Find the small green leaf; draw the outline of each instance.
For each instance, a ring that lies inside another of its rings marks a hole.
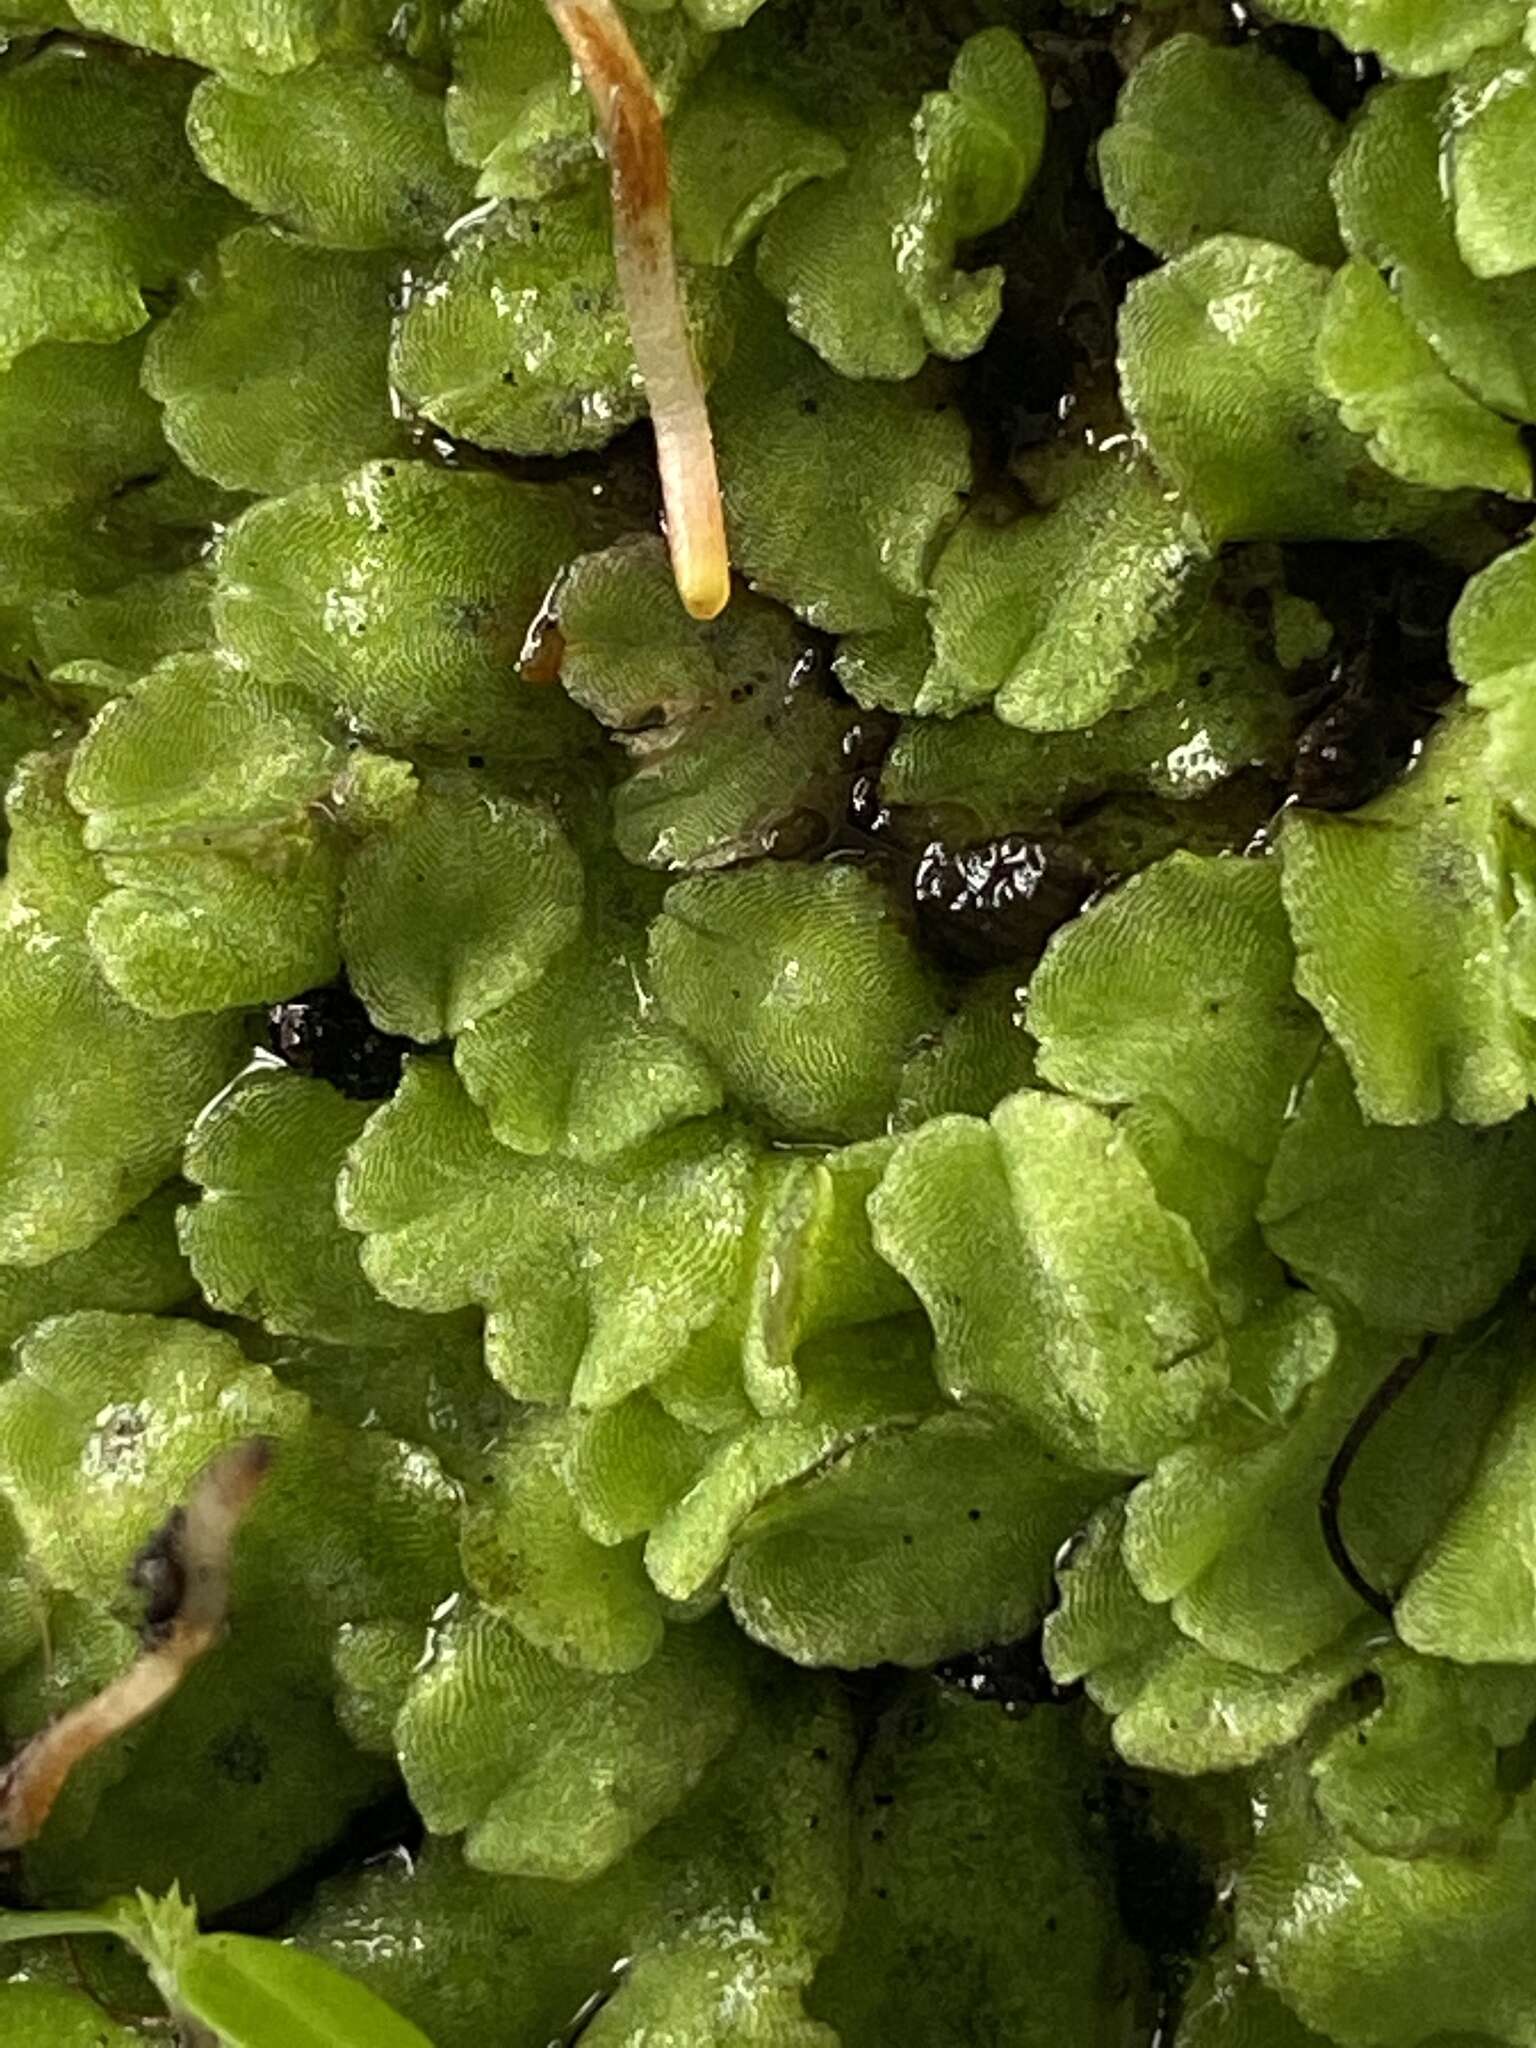
[[[1256,1808],[1257,1846],[1237,1889],[1236,1935],[1266,1981],[1304,2021],[1348,2048],[1375,2048],[1392,2042],[1467,2044],[1467,2032],[1526,2048],[1536,2037],[1530,2018],[1536,1978],[1526,1905],[1536,1873],[1536,1800],[1527,1790],[1516,1799],[1508,1819],[1476,1855],[1383,1856],[1332,1832],[1317,1806],[1304,1752],[1261,1783]]]
[[[1419,1564],[1440,1548],[1486,1458],[1494,1458],[1505,1435],[1503,1416],[1509,1410],[1510,1434],[1519,1434],[1522,1380],[1530,1335],[1529,1322],[1516,1305],[1512,1314],[1497,1308],[1417,1356],[1409,1383],[1377,1421],[1356,1456],[1340,1502],[1340,1530],[1369,1582],[1395,1597],[1409,1585]],[[1455,1614],[1440,1613],[1439,1622],[1471,1635],[1492,1621],[1494,1630],[1508,1627],[1510,1610],[1499,1596],[1483,1608],[1478,1590],[1468,1585],[1453,1595]],[[1489,1590],[1499,1587],[1501,1572],[1489,1574]],[[1402,1338],[1393,1344],[1403,1354]]]
[[[7,256],[0,296],[0,363],[41,341],[110,343],[139,330],[150,317],[142,292],[171,284],[235,218],[233,203],[200,175],[183,134],[183,117],[195,76],[185,67],[122,63],[104,48],[91,53],[57,43],[9,67],[0,86],[0,146],[9,169],[0,215]]]
[[[389,318],[399,264],[393,255],[316,249],[267,225],[244,230],[221,243],[212,264],[194,275],[182,300],[154,331],[145,360],[145,389],[164,404],[166,437],[192,469],[232,489],[270,494],[343,475],[368,458],[406,451],[407,435],[391,406],[387,378]]]
[[[699,89],[686,95],[669,128],[673,213],[680,254],[689,262],[727,267],[756,236],[780,204],[803,185],[838,174],[846,165],[847,153],[834,136],[802,116],[793,103],[747,65],[733,64],[730,47],[712,65]],[[659,18],[641,15],[642,24]]]
[[[580,929],[583,889],[580,861],[550,809],[490,792],[470,773],[433,777],[397,825],[373,833],[349,863],[342,899],[341,944],[350,977],[380,1029],[430,1043],[461,1032],[528,988]]]
[[[537,1416],[505,1439],[466,1515],[461,1534],[461,1555],[471,1587],[491,1610],[510,1619],[526,1639],[564,1663],[587,1671],[616,1674],[640,1669],[661,1646],[665,1632],[663,1608],[645,1572],[638,1541],[601,1544],[583,1527],[577,1500],[563,1473],[568,1431]]]
[[[1317,383],[1314,356],[1329,280],[1327,271],[1272,243],[1228,235],[1211,239],[1130,286],[1120,318],[1120,366],[1125,407],[1167,481],[1181,493],[1213,545],[1236,539],[1366,539],[1402,527],[1413,500],[1376,470]]]
[[[1531,1241],[1536,1202],[1536,1113],[1485,1129],[1448,1120],[1399,1128],[1365,1121],[1341,1053],[1327,1049],[1280,1138],[1260,1213],[1270,1247],[1325,1299],[1349,1305],[1369,1323],[1382,1329],[1451,1331],[1489,1307],[1514,1275]]]
[[[275,694],[386,746],[437,746],[461,755],[475,746],[495,754],[548,759],[580,744],[586,726],[561,692],[526,685],[515,666],[526,634],[557,572],[581,549],[579,501],[561,485],[525,484],[485,470],[448,470],[418,461],[378,461],[337,483],[314,484],[255,505],[233,523],[219,546],[215,620],[220,646]]]
[[[445,1060],[412,1058],[395,1099],[376,1112],[352,1153],[339,1185],[338,1206],[346,1227],[367,1233],[363,1270],[385,1299],[431,1313],[477,1302],[488,1308],[487,1360],[495,1377],[522,1399],[610,1407],[680,1364],[693,1343],[726,1312],[739,1278],[757,1151],[741,1132],[716,1120],[697,1120],[599,1164],[522,1156],[499,1143]]]
[[[610,1409],[572,1415],[569,1439],[562,1456],[561,1470],[584,1530],[597,1542],[611,1547],[647,1532],[696,1479],[708,1439],[671,1417],[648,1392],[641,1392]]]
[[[1496,793],[1529,826],[1536,826],[1536,648],[1530,635],[1536,618],[1536,546],[1529,543],[1508,549],[1467,583],[1449,624],[1449,649],[1454,672],[1468,687],[1468,703],[1486,714],[1486,771]]]
[[[197,1936],[180,1959],[174,1976],[177,2005],[214,2030],[230,2048],[432,2048],[428,2036],[385,2004],[377,1995],[321,1958],[281,1943],[235,1933]]]
[[[0,1083],[0,1260],[31,1266],[83,1249],[144,1200],[176,1168],[185,1131],[200,1109],[239,1066],[249,1041],[238,1016],[194,1017],[167,1024],[131,1009],[111,992],[82,942],[12,896],[0,942],[0,1004],[6,1018],[6,1056]]]
[[[592,1162],[611,1157],[667,1128],[720,1108],[724,1093],[720,1078],[702,1051],[658,1013],[646,957],[646,933],[664,898],[663,880],[628,865],[611,852],[598,852],[588,859],[586,920],[579,934],[522,993],[468,1023],[456,1039],[453,1063],[501,1143],[527,1153],[561,1152]]]
[[[659,1518],[646,1543],[645,1562],[650,1577],[668,1599],[691,1602],[715,1584],[753,1510],[796,1483],[832,1466],[864,1438],[910,1424],[936,1409],[941,1399],[931,1372],[931,1341],[920,1319],[906,1318],[859,1329],[808,1346],[800,1360],[801,1397],[796,1405],[766,1419],[756,1418],[712,1440],[692,1482]]]
[[[195,524],[178,516],[169,527],[156,517],[166,498],[156,485],[127,490],[104,508],[83,500],[48,511],[0,513],[0,665],[18,674],[28,674],[28,665],[45,666],[33,608],[117,591],[150,571],[181,568],[211,537],[207,521],[235,508],[198,507]],[[181,492],[193,480],[175,463],[163,482]],[[119,649],[109,645],[104,658],[116,665]],[[115,690],[126,686],[127,677],[112,684]]]
[[[1045,1655],[1058,1684],[1083,1679],[1090,1698],[1112,1717],[1116,1751],[1136,1767],[1187,1776],[1241,1769],[1295,1742],[1320,1708],[1360,1674],[1371,1624],[1359,1623],[1353,1633],[1339,1636],[1337,1612],[1325,1633],[1325,1648],[1298,1661],[1278,1653],[1273,1671],[1214,1654],[1180,1631],[1167,1607],[1153,1604],[1139,1591],[1122,1555],[1123,1503],[1113,1500],[1098,1512],[1057,1570],[1062,1602],[1045,1622]],[[1320,1548],[1314,1497],[1310,1501],[1313,1538]]]
[[[1058,701],[1065,710],[1079,699],[1074,674],[1091,682],[1096,668],[1119,694],[1140,696],[1146,671],[1168,672],[1164,688],[1135,709],[1108,713],[1075,730],[1037,730],[1005,724],[985,710],[950,719],[911,717],[904,721],[881,770],[881,796],[891,804],[960,809],[986,834],[1000,836],[1080,812],[1095,799],[1117,791],[1148,791],[1179,802],[1200,799],[1249,767],[1279,775],[1289,766],[1297,721],[1294,681],[1240,607],[1237,597],[1219,586],[1191,624],[1177,603],[1166,628],[1144,641],[1145,627],[1128,608],[1125,635],[1103,659],[1086,650],[1076,666],[1070,636],[1060,642]],[[950,627],[956,651],[973,649],[979,659],[1013,629],[1001,606],[993,627],[972,642],[957,588]],[[1284,617],[1273,604],[1264,608],[1270,636],[1279,635]],[[1031,724],[1047,697],[1031,687],[1028,703]],[[1010,590],[1034,601],[1034,573]],[[1325,627],[1320,645],[1308,640],[1303,660],[1323,653],[1329,641]],[[1057,617],[1067,623],[1072,600],[1063,598]],[[1131,667],[1122,669],[1125,648],[1137,650]]]
[[[1488,1422],[1478,1456],[1438,1530],[1416,1561],[1396,1608],[1395,1622],[1404,1641],[1427,1654],[1480,1665],[1502,1662],[1530,1663],[1536,1656],[1536,1629],[1528,1593],[1530,1544],[1520,1512],[1536,1457],[1536,1401],[1518,1366],[1505,1400]],[[1515,1312],[1504,1329],[1495,1324],[1482,1346],[1460,1345],[1451,1366],[1466,1358],[1461,1377],[1496,1378],[1502,1349],[1523,1360],[1532,1333],[1529,1320]]]
[[[929,346],[920,309],[906,296],[897,267],[897,220],[915,202],[918,186],[911,115],[895,104],[882,106],[859,137],[846,172],[801,188],[780,206],[757,247],[756,267],[759,280],[783,306],[790,329],[842,377],[898,380],[913,377],[927,359]],[[980,333],[965,354],[979,346],[997,313],[1000,289],[994,272],[990,316],[984,311]]]
[[[1437,85],[1429,82],[1384,84],[1371,94],[1333,173],[1333,190],[1348,249],[1386,271],[1404,313],[1458,384],[1495,411],[1523,421],[1536,421],[1536,278],[1524,274],[1483,280],[1472,275],[1457,245],[1451,204],[1441,178],[1445,156]]]
[[[1536,266],[1536,234],[1525,199],[1536,182],[1536,58],[1524,44],[1513,44],[1480,53],[1454,78],[1442,115],[1448,141],[1458,247],[1471,270],[1479,278],[1507,276]]]
[[[651,971],[663,1009],[715,1062],[734,1097],[786,1133],[803,1137],[860,1138],[878,1134],[892,1103],[902,1063],[938,1018],[938,991],[877,880],[848,864],[801,867],[765,864],[675,884],[651,933]]]
[[[576,1671],[528,1644],[509,1622],[473,1609],[438,1629],[396,1726],[400,1760],[413,1800],[434,1834],[467,1830],[466,1857],[478,1869],[575,1881],[601,1874],[684,1799],[735,1733],[746,1702],[739,1655],[713,1623],[672,1629],[655,1655],[638,1671],[613,1676]]]
[[[198,85],[187,111],[187,132],[202,167],[246,204],[315,242],[346,249],[412,249],[431,244],[472,204],[472,180],[447,152],[441,98],[416,70],[374,57],[335,57],[280,76],[210,77]]]
[[[1329,1558],[1317,1505],[1334,1457],[1356,1416],[1397,1361],[1395,1340],[1362,1333],[1353,1321],[1335,1319],[1314,1297],[1284,1289],[1232,1339],[1233,1399],[1217,1413],[1205,1438],[1173,1451],[1128,1498],[1123,1541],[1124,1564],[1142,1597],[1163,1604],[1178,1632],[1214,1658],[1279,1678],[1329,1651],[1347,1625],[1361,1617],[1360,1603]]]
[[[97,853],[207,845],[204,833],[222,838],[294,820],[328,788],[343,764],[343,751],[326,737],[302,704],[295,705],[217,656],[188,654],[166,660],[130,692],[111,701],[99,712],[74,755],[69,774],[69,799],[85,818],[85,844]]]
[[[797,1408],[803,1390],[795,1361],[801,1346],[822,1332],[883,1324],[887,1318],[901,1317],[917,1305],[907,1287],[875,1250],[867,1205],[891,1157],[891,1142],[882,1138],[829,1154],[825,1158],[771,1161],[764,1176],[769,1193],[755,1224],[756,1241],[748,1258],[749,1293],[742,1356],[744,1388],[755,1407],[766,1416]]]
[[[177,1242],[176,1213],[182,1191],[173,1183],[160,1190],[84,1248],[37,1266],[0,1265],[0,1354],[32,1326],[48,1318],[80,1309],[109,1309],[132,1313],[155,1313],[176,1308],[194,1295],[197,1285]]]
[[[331,980],[339,964],[336,924],[341,867],[339,848],[318,822],[308,820],[269,832],[249,854],[229,848],[132,852],[104,855],[101,870],[112,887],[93,915],[87,936],[110,986],[152,1017],[176,1018],[279,1000],[294,990]]]
[[[1000,312],[1002,276],[996,268],[964,273],[955,268],[958,245],[998,226],[1014,213],[1040,161],[1046,133],[1046,93],[1028,52],[1011,30],[996,26],[968,39],[954,61],[947,92],[926,94],[914,116],[895,103],[883,106],[865,123],[847,172],[803,187],[778,206],[758,248],[757,275],[784,305],[791,328],[845,377],[905,378],[920,369],[930,350],[955,359],[981,348]]]
[[[181,1211],[180,1240],[206,1301],[218,1310],[259,1320],[271,1331],[311,1335],[337,1343],[379,1344],[410,1337],[410,1320],[378,1300],[359,1269],[357,1240],[343,1229],[335,1214],[335,1182],[346,1153],[368,1120],[369,1105],[348,1101],[323,1082],[284,1072],[251,1075],[217,1099],[197,1121],[189,1136],[183,1171],[202,1192],[200,1200]],[[418,1342],[434,1343],[430,1327],[417,1327]]]
[[[1495,802],[1485,761],[1486,729],[1482,715],[1465,707],[1444,719],[1431,736],[1414,774],[1357,812],[1339,815],[1293,808],[1281,833],[1283,891],[1297,950],[1296,982],[1346,1056],[1366,1118],[1388,1124],[1426,1123],[1448,1115],[1470,1124],[1499,1124],[1525,1107],[1536,1071],[1536,1034],[1517,1011],[1504,935],[1514,871],[1529,872],[1533,853],[1514,839]]]
[[[1006,724],[1047,731],[1087,727],[1107,714],[1138,706],[1169,687],[1175,676],[1161,655],[1175,653],[1193,621],[1192,604],[1204,596],[1207,547],[1191,521],[1147,467],[1104,460],[1085,472],[1059,504],[1001,527],[979,518],[966,519],[944,549],[933,572],[933,663],[914,702],[917,713],[950,716],[988,698]]]
[[[757,297],[742,312],[734,353],[717,380],[711,399],[733,556],[752,582],[825,630],[842,633],[889,627],[926,588],[930,554],[960,513],[959,495],[970,483],[969,433],[957,408],[910,385],[893,386],[840,378],[793,337],[766,297]]]
[[[173,1017],[277,998],[330,977],[338,963],[335,927],[342,850],[315,805],[345,757],[304,713],[214,655],[172,656],[132,691],[108,701],[77,750],[70,772],[70,801],[86,815],[85,844],[97,854],[108,889],[91,914],[87,936],[109,982],[132,1003],[154,1015]]]
[[[1058,1096],[1026,1091],[1004,1100],[987,1123],[961,1116],[942,1117],[899,1140],[883,1181],[870,1200],[876,1248],[912,1285],[935,1327],[939,1381],[955,1398],[1003,1403],[1026,1418],[1053,1452],[1103,1471],[1142,1470],[1191,1434],[1227,1380],[1225,1337],[1206,1262],[1186,1221],[1161,1206],[1146,1170],[1106,1114]]]
[[[641,535],[577,562],[560,590],[559,615],[564,647],[562,682],[573,697],[613,729],[633,768],[614,794],[614,840],[628,861],[672,870],[721,867],[779,845],[782,833],[829,813],[842,794],[836,775],[856,720],[823,686],[812,637],[782,610],[748,594],[736,597],[719,620],[704,625],[686,617],[661,539]]]
[[[1134,65],[1117,104],[1115,122],[1098,144],[1105,197],[1125,229],[1164,257],[1179,255],[1212,235],[1235,233],[1288,246],[1310,260],[1332,266],[1341,249],[1328,178],[1343,135],[1340,124],[1315,100],[1298,72],[1256,46],[1224,47],[1195,34],[1179,34],[1160,45]]]
[[[724,1582],[732,1610],[749,1635],[799,1663],[855,1668],[891,1662],[922,1667],[971,1645],[1019,1639],[1038,1623],[1048,1596],[1052,1558],[1064,1535],[1076,1528],[1110,1482],[1052,1459],[1027,1428],[981,1414],[948,1412],[871,1431],[835,1447],[818,1469],[757,1509],[737,1534]]]
[[[1318,340],[1318,368],[1321,385],[1338,401],[1345,426],[1367,438],[1371,456],[1384,469],[1407,482],[1443,489],[1474,488],[1500,490],[1517,497],[1532,496],[1532,466],[1517,424],[1499,416],[1460,388],[1414,327],[1375,266],[1355,257],[1337,273],[1329,290]]]
[[[0,790],[8,790],[15,770],[27,755],[55,747],[69,734],[69,721],[59,708],[45,701],[41,695],[18,684],[7,685],[0,681]],[[9,821],[0,821],[0,852],[4,847]]]
[[[1395,1646],[1376,1652],[1373,1663],[1384,1693],[1381,1704],[1331,1737],[1311,1764],[1319,1808],[1339,1836],[1388,1857],[1413,1857],[1485,1851],[1509,1809],[1509,1795],[1498,1782],[1500,1752],[1519,1743],[1536,1714],[1536,1670],[1483,1663],[1469,1668],[1414,1655]]]
[[[1320,1037],[1314,1020],[1291,986],[1294,963],[1275,863],[1210,860],[1177,853],[1109,895],[1057,935],[1029,987],[1029,1024],[1040,1045],[1039,1070],[1056,1087],[1108,1105],[1150,1099],[1165,1101],[1197,1132],[1263,1163],[1272,1155],[1292,1093],[1316,1056]]]
[[[0,501],[7,509],[46,508],[107,496],[135,477],[155,470],[168,459],[165,441],[152,399],[140,388],[139,377],[146,344],[140,334],[115,343],[43,342],[27,350],[0,372]]]

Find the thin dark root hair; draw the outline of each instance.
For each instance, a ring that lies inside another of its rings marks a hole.
[[[1319,1498],[1319,1518],[1324,1541],[1335,1568],[1359,1598],[1381,1616],[1392,1618],[1394,1596],[1372,1584],[1362,1573],[1346,1543],[1339,1523],[1342,1491],[1357,1458],[1376,1425],[1386,1415],[1417,1376],[1436,1348],[1438,1337],[1429,1334],[1415,1351],[1398,1362],[1354,1419],[1327,1472]]]

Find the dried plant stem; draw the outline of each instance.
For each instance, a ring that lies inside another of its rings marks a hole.
[[[638,367],[644,382],[654,429],[675,579],[682,601],[692,616],[712,619],[726,606],[730,586],[729,560],[712,438],[702,384],[684,315],[671,232],[668,162],[663,120],[654,89],[613,0],[546,0],[593,103],[610,164],[616,262]]]
[[[235,1533],[271,1465],[274,1447],[270,1439],[255,1436],[218,1455],[199,1475],[182,1515],[170,1525],[181,1589],[176,1610],[133,1664],[99,1693],[44,1728],[25,1745],[0,1777],[0,1849],[19,1848],[37,1836],[74,1768],[97,1749],[151,1714],[176,1691],[190,1667],[216,1643],[227,1619],[231,1552]]]

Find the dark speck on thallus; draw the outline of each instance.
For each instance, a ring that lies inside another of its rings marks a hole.
[[[409,1041],[378,1031],[359,998],[343,981],[311,990],[272,1007],[268,1012],[267,1043],[270,1050],[289,1067],[307,1076],[327,1082],[352,1099],[380,1099],[392,1094],[398,1082],[404,1053],[410,1049]]]

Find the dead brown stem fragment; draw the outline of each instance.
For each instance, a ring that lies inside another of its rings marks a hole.
[[[44,1728],[25,1745],[0,1777],[0,1849],[17,1849],[36,1837],[74,1768],[97,1749],[148,1716],[173,1694],[190,1668],[218,1640],[227,1618],[231,1553],[235,1535],[271,1464],[275,1449],[272,1439],[252,1436],[215,1457],[197,1477],[185,1507],[177,1510],[135,1560],[137,1575],[152,1558],[156,1568],[144,1649],[136,1661],[99,1693]],[[169,1587],[175,1596],[162,1605],[161,1594]]]
[[[696,618],[713,618],[724,608],[730,589],[729,558],[708,412],[683,308],[671,232],[668,161],[662,116],[652,85],[613,0],[546,0],[593,103],[610,163],[616,264],[629,318],[636,361],[646,389],[654,429],[675,579],[685,608]]]

